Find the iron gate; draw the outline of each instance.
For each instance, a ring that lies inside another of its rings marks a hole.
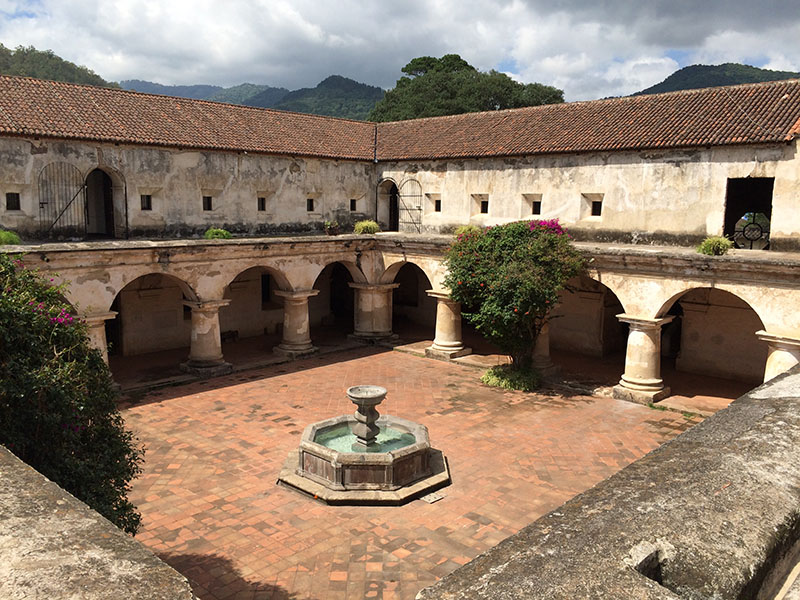
[[[399,231],[412,232],[421,233],[422,207],[422,188],[420,183],[414,179],[407,179],[401,183],[398,188],[399,210]]]
[[[65,162],[54,162],[45,166],[40,173],[38,178],[39,200],[39,217],[40,227],[43,232],[49,233],[57,226],[59,231],[84,236],[86,232],[87,217],[86,212],[86,204],[85,183],[81,173],[75,166]]]

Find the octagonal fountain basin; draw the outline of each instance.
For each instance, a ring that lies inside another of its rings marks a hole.
[[[374,408],[387,392],[376,386],[357,386],[357,388],[373,388],[365,393],[371,397],[362,403],[356,388],[349,388],[348,395],[360,409],[353,415],[343,415],[308,425],[304,431],[298,449],[290,453],[279,478],[279,483],[292,487],[330,504],[401,504],[449,484],[450,478],[446,461],[441,452],[431,447],[427,427],[411,421],[387,415],[379,416]],[[382,397],[374,402],[376,394]]]

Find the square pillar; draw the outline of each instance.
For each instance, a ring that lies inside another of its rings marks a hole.
[[[188,360],[181,364],[181,369],[186,372],[203,377],[212,377],[230,373],[233,365],[224,361],[221,346],[221,340],[219,320],[219,308],[228,305],[230,300],[216,300],[195,302],[191,301],[184,301],[184,305],[191,307],[191,339],[190,354]]]
[[[463,344],[462,335],[461,304],[451,299],[448,292],[436,290],[427,290],[426,293],[437,300],[435,335],[432,345],[425,350],[425,354],[429,357],[449,360],[455,358],[471,354],[471,348],[465,348]]]
[[[672,321],[674,316],[652,319],[635,317],[625,314],[621,314],[616,317],[621,321],[630,325],[626,352],[625,371],[618,385],[613,388],[613,397],[643,404],[660,401],[670,395],[670,389],[664,385],[660,375],[661,357],[661,329],[663,325]]]
[[[283,336],[281,343],[273,349],[273,352],[292,358],[298,357],[316,352],[317,348],[312,345],[310,334],[310,324],[308,306],[308,299],[320,293],[317,289],[293,291],[275,290],[275,295],[283,298],[284,313]]]
[[[765,368],[764,381],[765,383],[780,374],[788,370],[800,362],[800,338],[783,335],[769,333],[763,330],[756,331],[756,336],[761,340],[767,342],[768,346],[768,354]]]

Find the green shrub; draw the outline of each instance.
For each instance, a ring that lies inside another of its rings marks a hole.
[[[509,365],[501,365],[490,368],[482,375],[481,380],[484,384],[495,387],[511,390],[518,390],[528,392],[533,391],[539,387],[541,380],[540,373],[529,367],[525,367],[517,369]]]
[[[219,228],[209,228],[204,234],[204,239],[231,239],[232,235],[229,231]]]
[[[76,317],[72,308],[63,298],[63,287],[52,287],[38,274],[25,268],[20,260],[0,253],[0,396],[0,443],[24,461],[77,497],[125,531],[135,534],[141,518],[127,498],[131,480],[141,472],[143,453],[130,431],[125,429],[123,420],[116,406],[117,395],[108,369],[99,351],[89,347],[86,324]]]
[[[354,233],[359,234],[374,234],[380,232],[380,226],[376,221],[372,220],[362,220],[355,223],[354,228]]]
[[[15,245],[20,244],[20,239],[19,235],[12,231],[6,230],[0,230],[0,245]]]
[[[461,236],[467,235],[475,233],[479,233],[482,231],[480,227],[473,225],[467,224],[469,225],[463,225],[456,228],[454,234],[457,238]]]
[[[718,256],[726,254],[733,246],[733,242],[729,238],[718,236],[711,236],[703,240],[697,248],[697,252],[707,255]]]

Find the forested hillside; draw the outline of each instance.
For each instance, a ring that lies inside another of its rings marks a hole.
[[[633,95],[654,94],[689,89],[771,81],[796,78],[800,77],[800,73],[793,72],[768,70],[736,63],[727,63],[719,65],[693,65],[682,68],[668,77],[664,81],[639,92]]]
[[[120,87],[116,83],[106,81],[91,70],[60,58],[50,50],[40,51],[31,46],[26,47],[18,46],[15,50],[11,50],[0,44],[0,74],[26,76],[43,79],[84,84],[107,87]]]

